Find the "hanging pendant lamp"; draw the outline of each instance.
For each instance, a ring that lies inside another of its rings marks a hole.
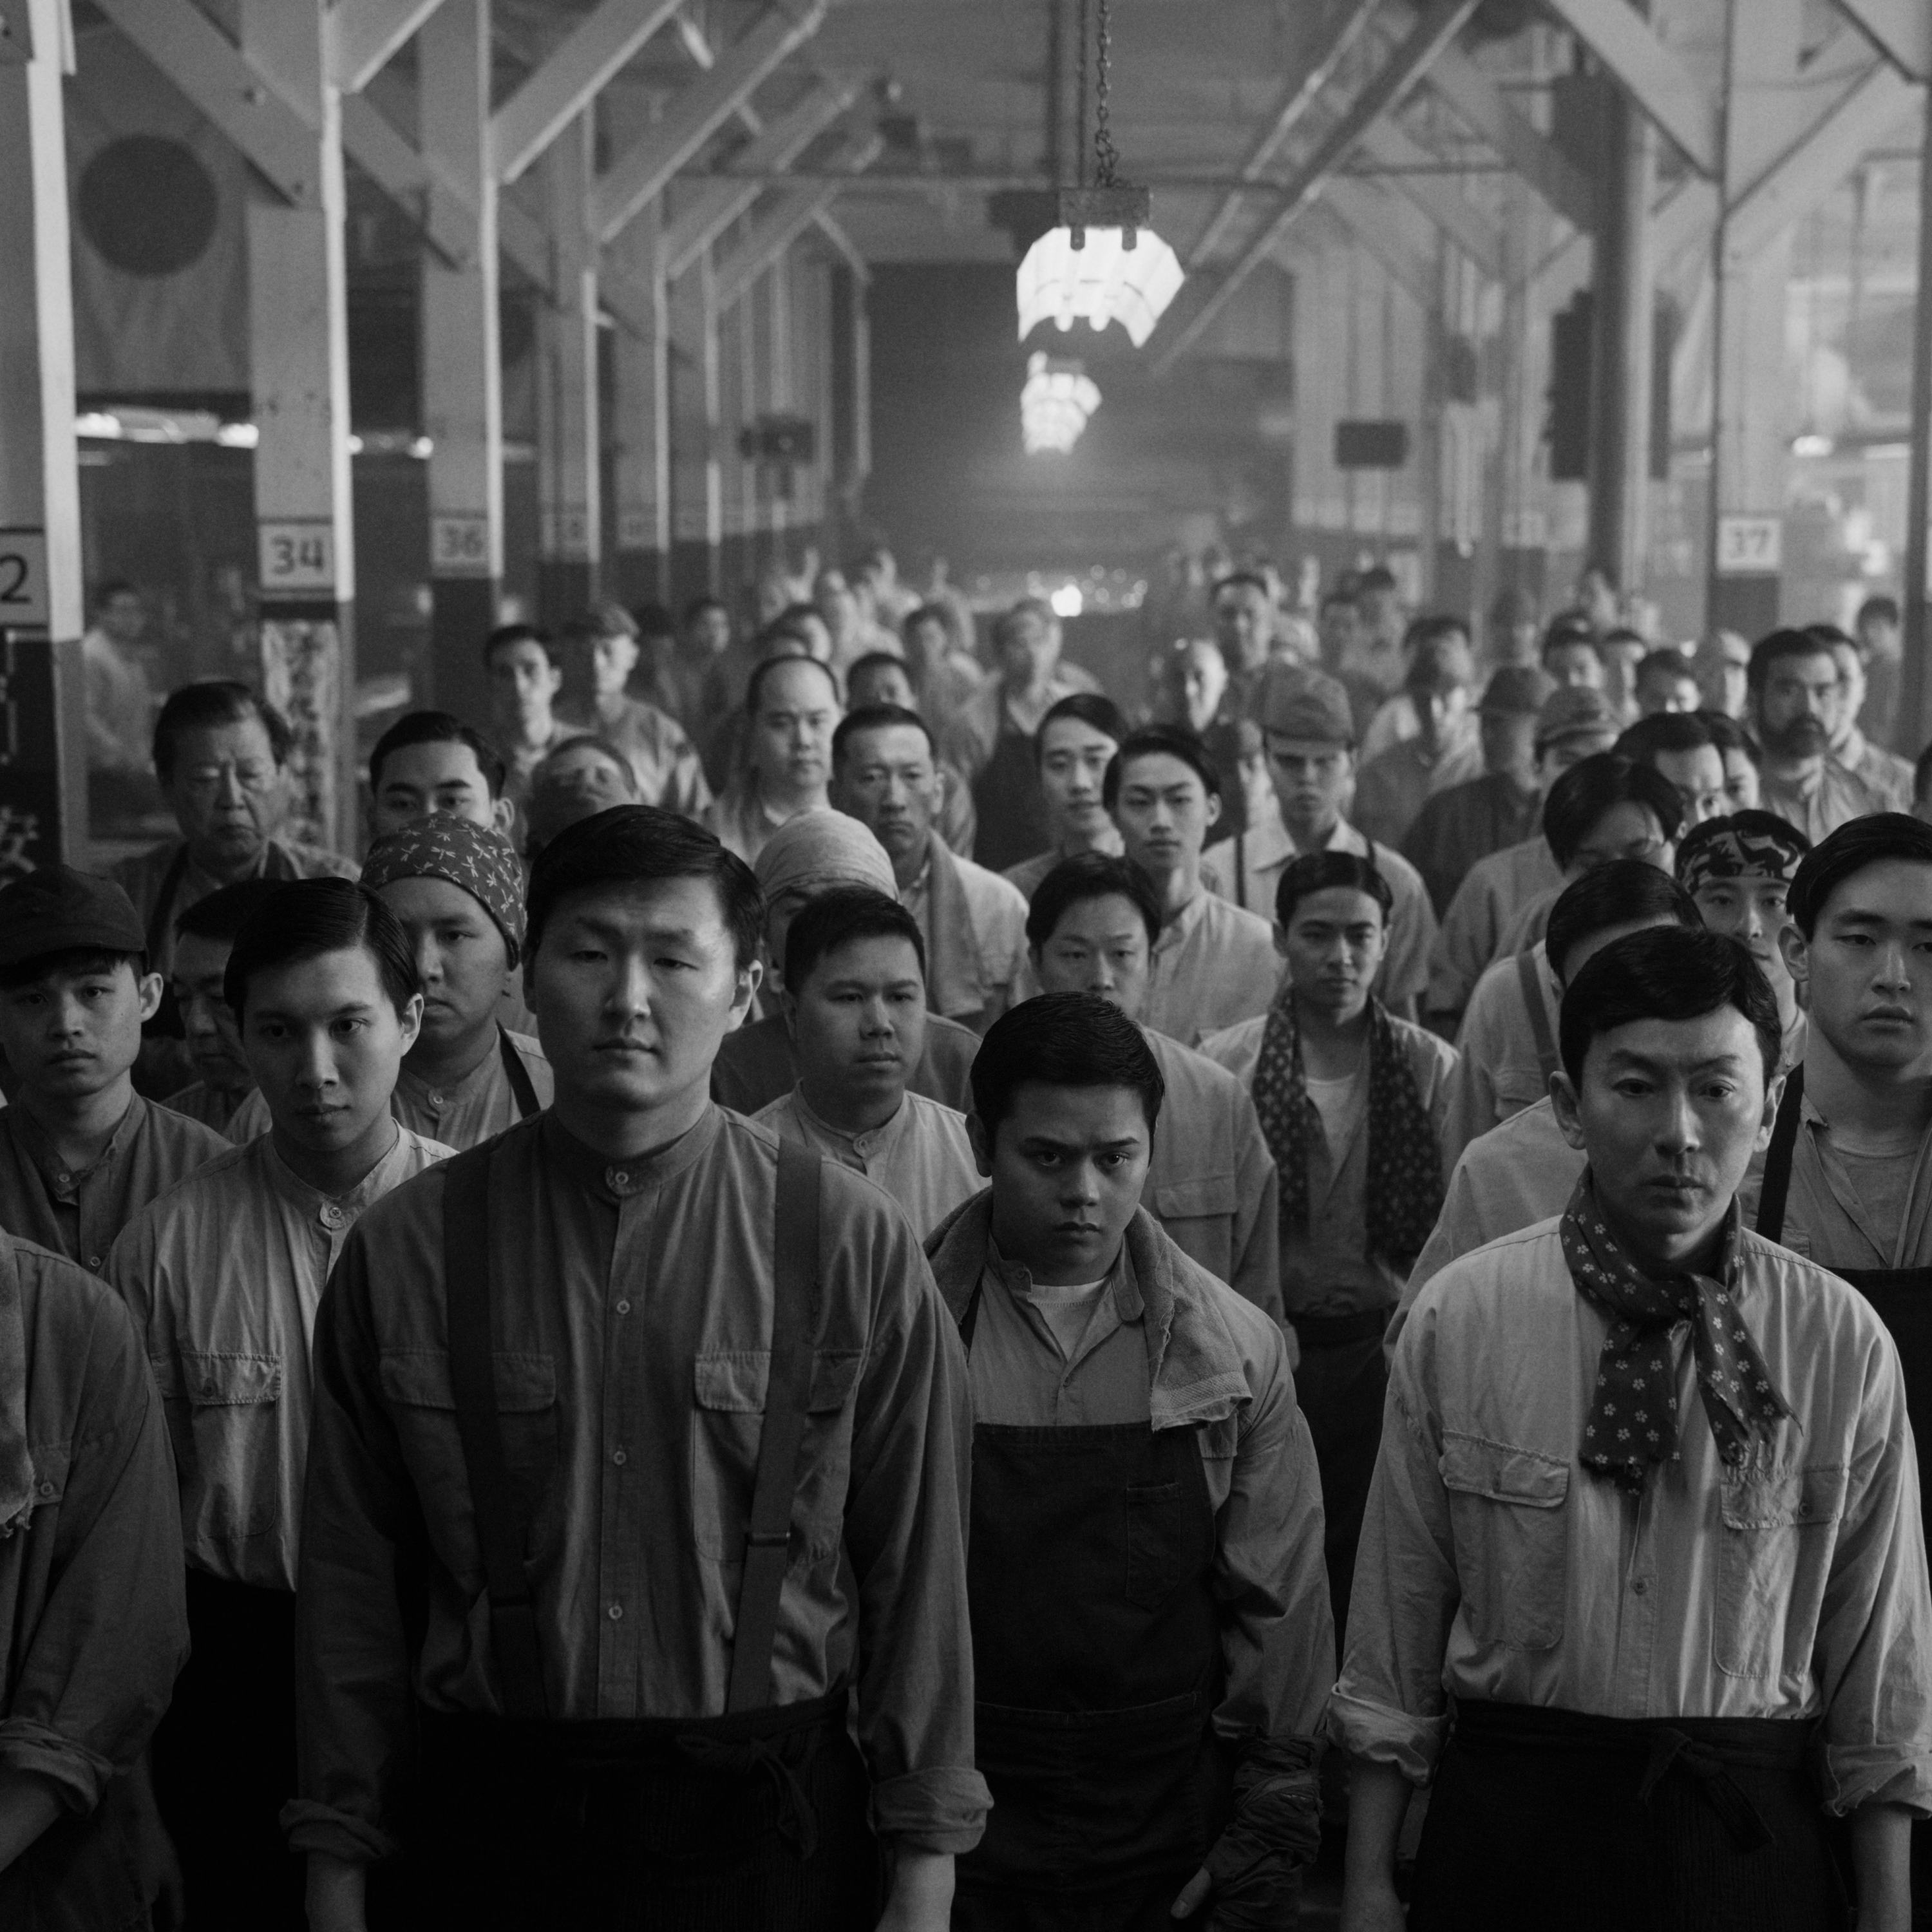
[[[1028,358],[1028,376],[1020,396],[1024,447],[1028,454],[1070,452],[1101,400],[1100,392],[1078,361],[1051,358],[1042,351],[1036,351]]]
[[[1174,253],[1151,229],[1150,190],[1118,179],[1109,123],[1111,49],[1110,0],[1099,0],[1094,141],[1095,181],[1088,186],[1084,164],[1087,0],[1081,0],[1078,17],[1078,91],[1076,116],[1076,184],[1058,192],[1058,225],[1032,243],[1017,272],[1018,334],[1022,340],[1048,318],[1064,332],[1082,317],[1097,332],[1118,320],[1136,349],[1142,346],[1184,281],[1184,274]]]

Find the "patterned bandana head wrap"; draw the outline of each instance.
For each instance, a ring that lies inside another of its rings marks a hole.
[[[522,875],[512,848],[500,834],[453,817],[440,813],[418,819],[374,842],[362,873],[362,883],[373,890],[399,879],[427,877],[442,879],[472,894],[490,914],[502,934],[512,968],[519,961],[524,932]]]
[[[1699,1393],[1721,1458],[1728,1466],[1741,1462],[1753,1434],[1768,1437],[1779,1420],[1790,1414],[1730,1294],[1740,1216],[1735,1200],[1726,1219],[1717,1278],[1688,1272],[1654,1278],[1642,1273],[1611,1234],[1596,1199],[1592,1177],[1586,1168],[1559,1225],[1562,1250],[1576,1289],[1610,1318],[1579,1457],[1586,1468],[1635,1494],[1643,1490],[1651,1465],[1680,1460],[1678,1413],[1670,1330],[1680,1319],[1690,1322]]]
[[[1692,896],[1710,881],[1752,878],[1780,880],[1788,884],[1810,845],[1802,835],[1768,813],[1748,812],[1696,827],[1685,836],[1678,862],[1678,883]]]
[[[1389,1015],[1378,1000],[1369,1002],[1368,1138],[1365,1212],[1367,1253],[1400,1270],[1407,1270],[1426,1242],[1442,1208],[1444,1192],[1438,1139]],[[1280,1225],[1282,1242],[1306,1240],[1310,1213],[1308,1150],[1321,1142],[1324,1132],[1318,1110],[1306,1091],[1292,989],[1285,984],[1265,1022],[1252,1094],[1262,1132],[1280,1174]]]

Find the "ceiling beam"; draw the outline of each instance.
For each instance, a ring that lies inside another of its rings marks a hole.
[[[364,94],[344,94],[340,104],[344,154],[366,173],[413,220],[424,239],[448,267],[460,269],[474,256],[477,246],[478,213],[465,192],[425,158]]]
[[[871,267],[863,253],[828,208],[817,212],[813,221],[822,235],[844,261],[860,284],[868,284],[872,278]]]
[[[1627,0],[1546,0],[1549,8],[1615,77],[1627,94],[1700,172],[1715,178],[1721,167],[1718,112],[1707,92],[1676,53]]]
[[[1192,316],[1176,330],[1154,363],[1155,374],[1165,374],[1205,330],[1259,262],[1271,258],[1281,240],[1320,193],[1334,172],[1375,122],[1399,106],[1422,77],[1442,48],[1451,40],[1474,11],[1478,0],[1429,0],[1408,34],[1358,94],[1351,106],[1284,186],[1284,202],[1204,299],[1193,305]]]
[[[566,127],[626,64],[655,32],[675,13],[680,0],[602,0],[491,116],[491,142],[499,181],[506,184],[519,178]]]
[[[607,246],[703,147],[717,129],[790,52],[815,32],[824,14],[824,0],[803,0],[800,5],[772,5],[698,79],[676,94],[658,122],[605,170],[592,190],[590,218],[592,234]]]
[[[345,94],[358,94],[436,10],[442,0],[334,0],[326,16],[331,82]]]
[[[1391,177],[1391,186],[1424,214],[1490,280],[1501,280],[1504,272],[1504,242],[1499,225],[1463,194],[1456,180],[1448,175],[1398,172]],[[1385,118],[1372,124],[1362,134],[1360,148],[1381,164],[1400,172],[1440,160],[1394,120]]]
[[[1932,82],[1932,9],[1922,0],[1835,0],[1838,8],[1870,41],[1876,49],[1908,80]]]
[[[1332,182],[1320,206],[1328,209],[1342,236],[1377,260],[1425,313],[1434,311],[1440,293],[1435,263],[1402,239],[1386,194],[1368,182],[1338,179]]]
[[[716,304],[721,313],[745,296],[761,274],[814,223],[820,212],[830,208],[843,190],[838,184],[828,183],[783,190],[775,196],[736,249],[716,266]],[[884,146],[881,137],[872,131],[846,148],[854,176],[862,172]]]
[[[1598,214],[1595,187],[1567,155],[1510,101],[1492,76],[1458,46],[1451,44],[1443,49],[1430,68],[1426,83],[1474,133],[1486,141],[1514,172],[1525,180],[1556,213],[1580,230],[1594,230]]]

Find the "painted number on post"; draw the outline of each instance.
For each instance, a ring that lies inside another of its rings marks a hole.
[[[336,562],[332,526],[322,521],[276,521],[258,525],[260,584],[265,594],[320,591],[333,594],[337,588]]]
[[[50,622],[46,536],[40,530],[0,530],[0,629],[45,628]]]
[[[1782,520],[1778,516],[1724,515],[1718,519],[1716,568],[1719,574],[1767,574],[1777,573],[1781,566]]]
[[[432,571],[440,574],[488,574],[491,560],[488,517],[482,513],[440,513],[431,517]]]

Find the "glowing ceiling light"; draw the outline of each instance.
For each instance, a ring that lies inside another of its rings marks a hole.
[[[1037,350],[1029,358],[1028,379],[1022,391],[1021,411],[1024,448],[1028,454],[1066,453],[1072,449],[1101,400],[1100,392],[1078,362],[1056,360]]]
[[[1023,340],[1042,322],[1051,319],[1062,332],[1083,318],[1097,332],[1119,320],[1136,349],[1143,345],[1183,283],[1183,273],[1173,249],[1144,225],[1148,198],[1144,190],[1103,189],[1062,196],[1062,223],[1034,242],[1018,271],[1018,336]],[[1067,218],[1088,211],[1067,205],[1124,193],[1137,196],[1140,223],[1120,218],[1113,225],[1078,226]]]
[[[260,432],[257,424],[248,422],[230,422],[220,424],[215,432],[214,440],[220,446],[230,448],[253,449],[259,446]]]
[[[1064,620],[1080,616],[1085,601],[1078,585],[1070,582],[1055,590],[1048,599],[1050,607],[1056,615]]]
[[[86,411],[76,416],[74,428],[76,436],[94,439],[117,440],[123,436],[123,427],[118,418],[112,413],[98,411]]]

